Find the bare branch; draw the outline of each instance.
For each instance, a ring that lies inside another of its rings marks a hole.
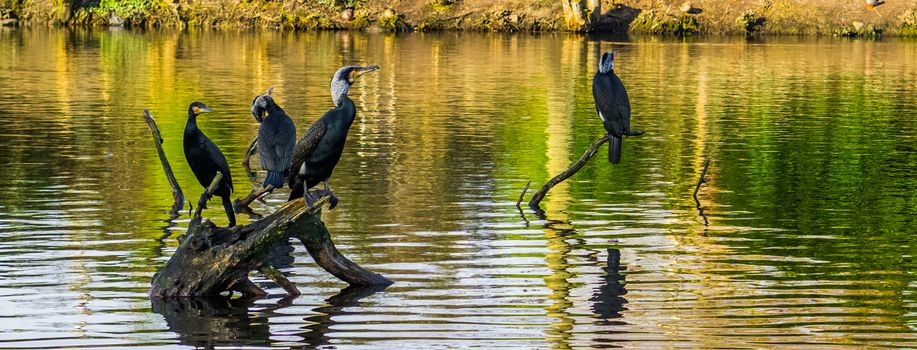
[[[173,215],[177,215],[184,207],[185,198],[181,189],[175,177],[171,167],[165,154],[162,147],[162,143],[164,142],[158,127],[153,117],[149,111],[145,109],[143,117],[149,128],[153,137],[159,158],[170,186],[174,202],[170,213]]]

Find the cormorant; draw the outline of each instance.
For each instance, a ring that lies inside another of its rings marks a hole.
[[[313,124],[297,143],[293,153],[291,169],[288,176],[288,184],[292,190],[289,200],[303,197],[308,206],[312,206],[315,200],[307,190],[320,182],[324,182],[324,190],[331,198],[331,207],[335,207],[336,199],[331,191],[328,181],[343,151],[347,134],[350,127],[356,116],[356,108],[354,103],[348,96],[349,89],[357,78],[366,73],[378,70],[378,66],[361,67],[357,66],[348,66],[339,69],[334,75],[331,82],[331,94],[335,107],[331,109]]]
[[[260,123],[258,135],[258,150],[262,168],[268,172],[263,184],[264,192],[270,192],[275,188],[279,188],[283,186],[289,170],[294,147],[296,143],[296,127],[292,120],[279,105],[275,102],[270,94],[272,89],[268,89],[268,94],[260,95],[254,99],[251,109],[252,114]]]
[[[611,163],[615,164],[620,163],[622,142],[622,137],[626,135],[634,135],[638,133],[630,131],[630,116],[631,112],[629,100],[625,87],[613,70],[615,50],[603,54],[600,60],[599,68],[593,79],[593,92],[596,109],[609,136],[609,151],[608,158]]]
[[[210,184],[218,171],[224,175],[214,194],[221,197],[223,206],[229,221],[229,227],[235,226],[235,217],[230,197],[233,187],[230,170],[226,159],[219,149],[197,126],[197,116],[202,113],[213,111],[201,102],[193,102],[189,107],[187,124],[184,133],[184,139],[183,143],[185,156],[188,163],[200,184],[206,189]]]

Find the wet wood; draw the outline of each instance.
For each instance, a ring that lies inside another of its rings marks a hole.
[[[169,162],[163,150],[162,145],[164,141],[157,125],[149,110],[144,110],[144,119],[148,126],[151,132],[157,152],[170,186],[173,198],[173,205],[171,211],[172,215],[176,214],[183,209],[185,200],[183,193],[175,177]]]
[[[321,218],[321,206],[329,200],[324,196],[310,209],[300,200],[290,201],[271,214],[262,219],[247,225],[228,228],[217,227],[208,220],[201,221],[199,217],[193,218],[187,234],[183,238],[179,247],[164,267],[154,278],[149,293],[152,297],[172,297],[215,296],[225,291],[236,290],[246,295],[259,294],[252,287],[248,275],[252,271],[259,271],[276,282],[290,294],[299,293],[291,283],[265,261],[274,243],[294,237],[304,243],[318,265],[342,280],[353,285],[391,284],[391,281],[380,275],[369,271],[352,262],[338,252]]]
[[[529,201],[529,207],[537,212],[542,211],[539,205],[547,193],[556,185],[572,176],[582,168],[597,152],[601,146],[609,140],[609,136],[606,134],[592,143],[587,149],[585,153],[581,156],[579,160],[566,170],[551,179],[538,190]]]

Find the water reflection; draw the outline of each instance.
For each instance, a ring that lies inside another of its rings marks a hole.
[[[620,262],[621,254],[619,249],[609,248],[607,251],[607,260],[606,265],[603,269],[606,273],[604,277],[604,281],[590,300],[593,301],[592,308],[593,312],[606,324],[621,325],[625,325],[627,322],[609,319],[620,319],[622,316],[621,312],[627,309],[623,306],[628,302],[623,296],[628,293],[624,285],[625,276],[621,274],[622,267]]]
[[[147,107],[155,113],[179,182],[197,199],[199,189],[183,160],[180,138],[189,101],[202,100],[217,111],[201,122],[237,172],[258,126],[247,111],[252,97],[269,87],[298,125],[307,125],[330,107],[327,80],[339,65],[376,62],[384,68],[350,92],[360,109],[334,179],[341,205],[323,214],[338,247],[354,260],[397,281],[382,297],[334,311],[322,298],[341,288],[300,250],[286,253],[296,259],[285,272],[307,294],[263,319],[257,312],[266,299],[226,317],[268,323],[273,346],[313,344],[341,347],[428,347],[442,343],[457,347],[581,348],[602,346],[673,347],[752,347],[806,344],[843,347],[906,346],[915,341],[917,283],[913,275],[917,192],[917,93],[917,43],[906,41],[851,41],[831,39],[769,38],[766,43],[710,38],[678,41],[637,37],[625,42],[597,41],[565,34],[515,36],[460,33],[393,35],[354,33],[96,31],[2,28],[0,38],[0,187],[0,347],[66,348],[141,345],[170,348],[180,341],[161,316],[150,313],[146,292],[151,276],[175,249],[175,238],[187,225],[187,213],[163,223],[173,201],[140,112]],[[603,130],[593,108],[590,85],[600,51],[618,49],[616,68],[631,96],[634,126],[648,133],[627,140],[621,165],[613,166],[596,159],[547,196],[544,217],[526,226],[513,205],[527,180],[536,188],[574,161]],[[593,299],[601,289],[616,290],[600,257],[610,248],[618,249],[627,265],[627,307],[606,323],[595,316],[618,308]],[[705,156],[716,161],[699,196],[708,227],[690,198]],[[268,213],[286,198],[282,190],[251,206],[254,213]],[[318,318],[341,310],[327,329]],[[262,329],[247,337],[265,345]],[[226,218],[207,210],[218,223]]]
[[[283,315],[283,308],[293,307],[296,297],[287,296],[269,303],[257,303],[260,298],[201,298],[151,299],[152,310],[165,318],[169,330],[176,333],[180,344],[209,349],[221,347],[258,346],[270,346],[276,342],[270,329],[271,317]],[[344,309],[359,306],[360,300],[385,290],[387,286],[349,286],[325,300],[326,304],[311,310],[317,314],[303,319],[309,325],[302,328],[301,332],[293,332],[283,336],[299,338],[298,343],[306,345],[310,348],[316,348],[330,344],[331,339],[328,335],[341,316],[357,315]]]
[[[267,313],[291,305],[292,300],[283,299],[257,313],[249,312],[257,299],[253,298],[239,298],[235,299],[217,298],[187,298],[167,299],[151,298],[152,310],[164,317],[169,330],[177,334],[179,343],[196,347],[212,349],[217,347],[232,346],[271,346],[271,335]]]

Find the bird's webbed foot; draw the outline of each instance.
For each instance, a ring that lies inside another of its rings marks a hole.
[[[329,198],[329,209],[334,209],[338,203],[339,199],[335,196],[330,187],[330,181],[327,179],[323,181],[324,183],[324,188],[322,192],[322,195],[327,195]]]
[[[303,194],[303,199],[307,207],[311,208],[314,204],[316,202],[316,198],[313,197],[308,189],[306,189]]]
[[[329,198],[329,209],[334,209],[340,200],[334,195],[334,193],[329,190],[325,190],[323,195],[327,195]]]
[[[641,130],[629,130],[624,134],[627,136],[639,136],[645,133]]]

